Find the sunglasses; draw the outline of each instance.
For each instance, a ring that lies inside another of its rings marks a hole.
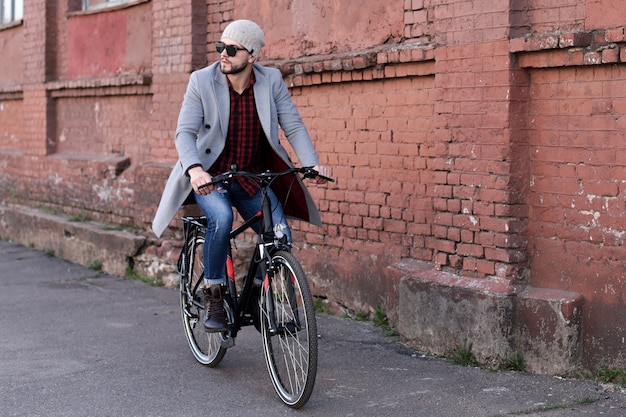
[[[221,54],[225,49],[229,57],[234,57],[237,53],[237,52],[242,50],[246,50],[246,48],[240,48],[233,45],[226,45],[225,43],[221,42],[216,42],[215,45],[217,52]]]

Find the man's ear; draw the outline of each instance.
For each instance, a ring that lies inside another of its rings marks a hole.
[[[250,55],[248,61],[251,65],[252,64],[255,62],[256,62],[257,57],[251,54]]]

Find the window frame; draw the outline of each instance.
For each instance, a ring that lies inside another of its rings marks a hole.
[[[24,0],[0,0],[0,27],[14,24],[19,23],[23,21],[24,5]],[[6,11],[7,4],[9,7],[9,12]],[[7,14],[9,14],[7,19]]]
[[[82,0],[82,11],[94,11],[106,9],[124,5],[124,4],[133,2],[136,0],[100,0],[100,2],[94,5],[90,4],[92,0]]]
[[[66,15],[68,18],[72,18],[90,15],[93,14],[106,13],[127,8],[129,8],[153,1],[151,0],[131,0],[115,1],[115,3],[107,2],[93,7],[87,10],[83,10],[83,5],[86,0],[69,0],[69,9]]]

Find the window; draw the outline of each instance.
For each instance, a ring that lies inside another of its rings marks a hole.
[[[122,4],[127,3],[135,0],[82,0],[83,4],[83,11],[101,9],[116,6]]]
[[[6,24],[23,20],[23,12],[24,0],[0,0],[0,24]]]

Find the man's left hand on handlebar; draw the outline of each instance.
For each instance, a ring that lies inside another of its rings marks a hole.
[[[212,181],[212,177],[200,167],[196,167],[189,169],[188,173],[190,178],[190,182],[195,192],[202,195],[207,194],[216,189],[216,185],[206,185]]]
[[[314,179],[313,180],[318,184],[324,184],[328,182],[326,178],[323,177],[327,177],[330,178],[330,169],[325,166],[319,165],[312,168],[316,171],[317,171],[320,176],[318,176]]]

